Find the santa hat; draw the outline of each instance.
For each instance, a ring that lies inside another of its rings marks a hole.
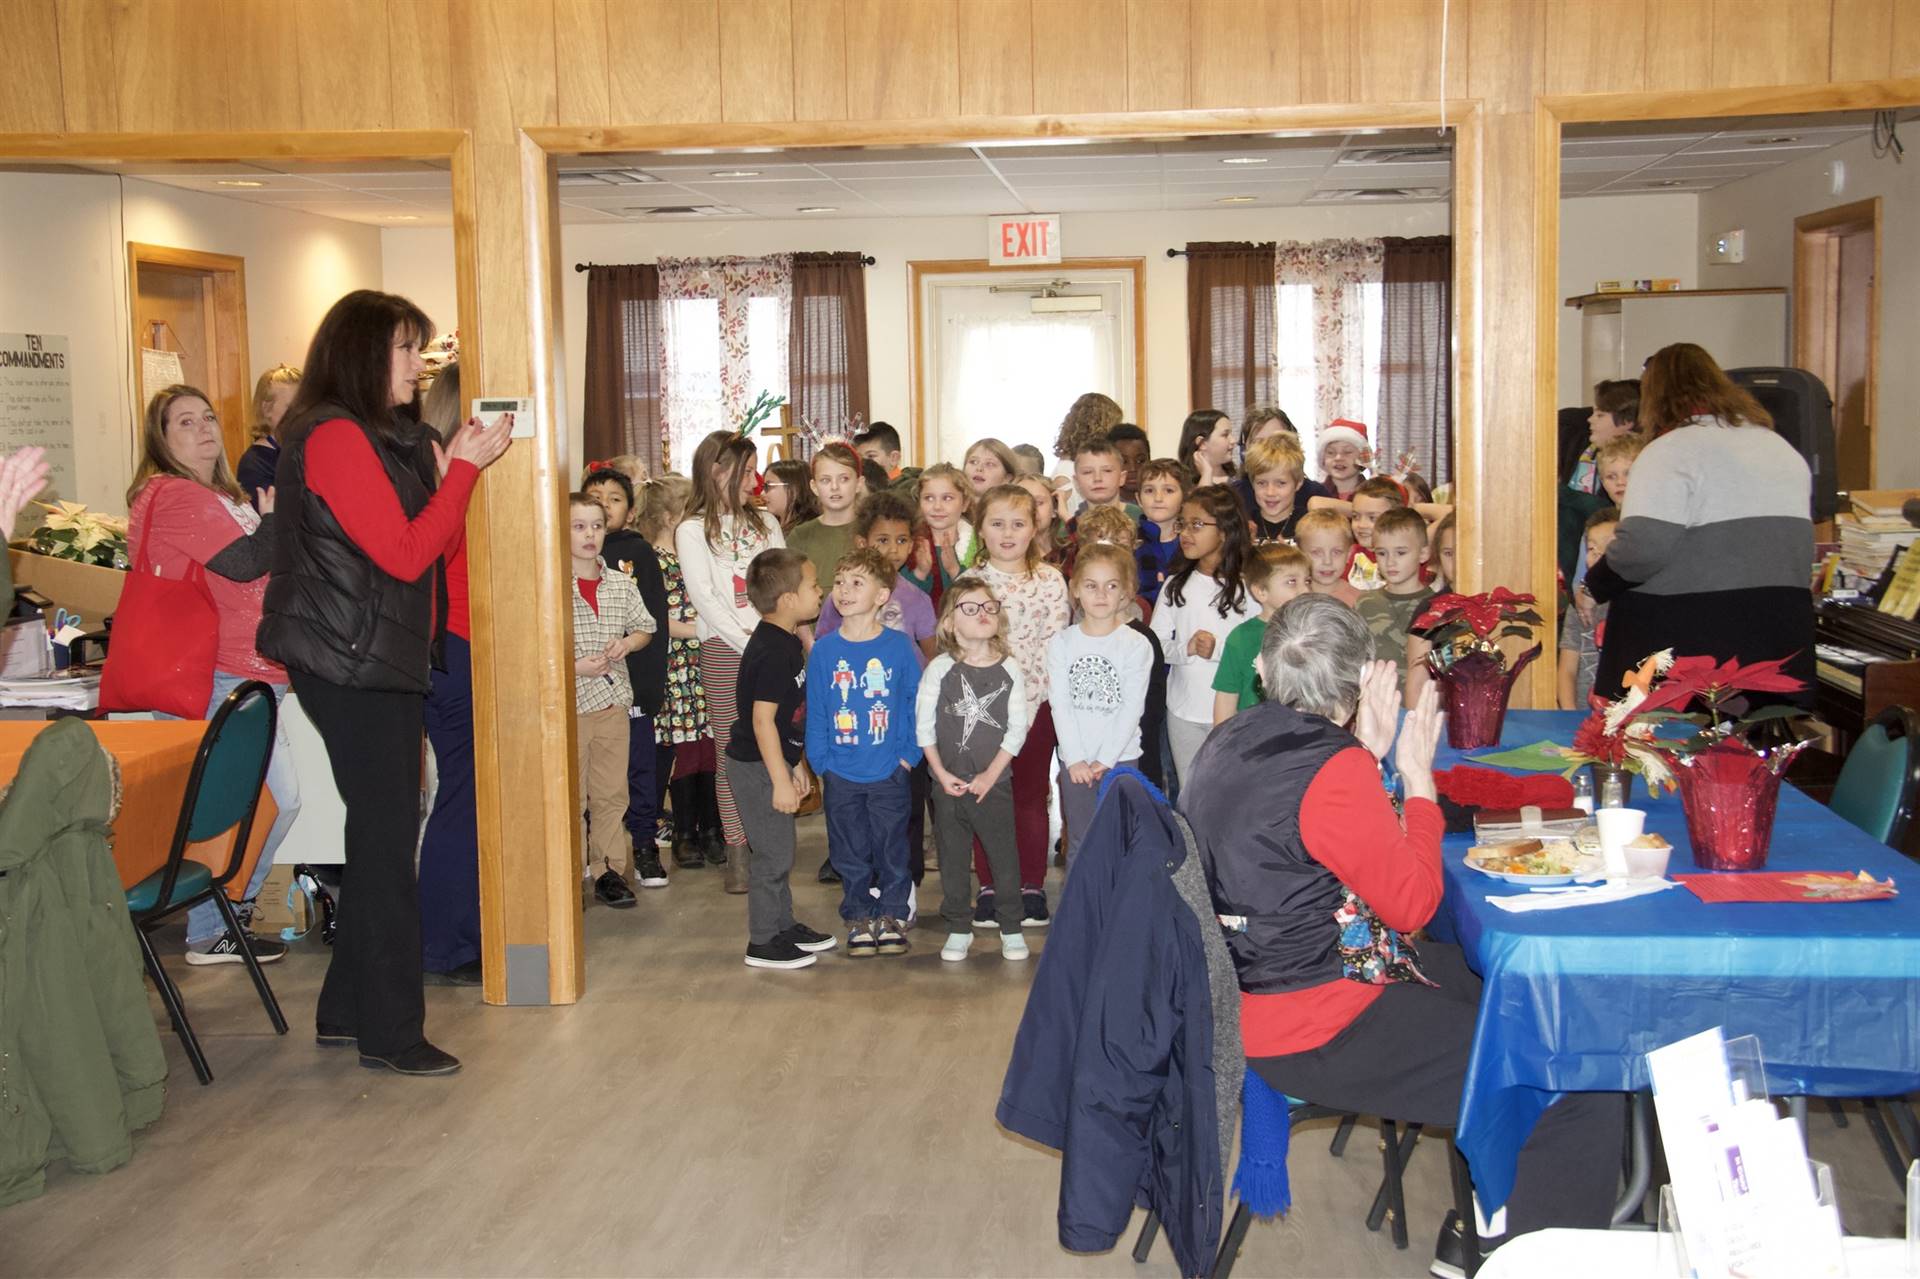
[[[1363,452],[1369,450],[1368,428],[1366,424],[1353,420],[1343,418],[1333,420],[1317,434],[1322,455],[1328,446],[1337,442],[1349,443]]]

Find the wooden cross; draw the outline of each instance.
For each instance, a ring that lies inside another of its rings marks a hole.
[[[788,403],[779,407],[780,424],[778,428],[761,427],[758,433],[769,442],[773,452],[772,460],[799,459],[796,442],[803,433],[792,425],[792,405]]]

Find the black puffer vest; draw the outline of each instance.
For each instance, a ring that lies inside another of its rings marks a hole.
[[[1194,762],[1194,781],[1181,789],[1180,806],[1193,829],[1218,913],[1246,918],[1245,931],[1229,932],[1227,942],[1243,992],[1271,994],[1315,986],[1344,976],[1333,917],[1345,897],[1342,882],[1305,850],[1300,831],[1300,811],[1307,789],[1322,767],[1339,751],[1359,744],[1352,734],[1319,716],[1304,715],[1278,702],[1266,701],[1231,718],[1212,733]]]
[[[281,516],[272,575],[266,590],[257,641],[259,651],[288,667],[342,686],[371,690],[426,693],[430,688],[430,668],[437,660],[446,613],[444,574],[439,562],[413,581],[400,581],[379,568],[345,533],[324,500],[308,491],[303,476],[307,435],[317,424],[349,415],[334,406],[320,406],[285,433],[276,475],[276,510]],[[400,440],[386,443],[377,432],[355,422],[371,443],[409,520],[421,513],[438,484],[426,430],[414,423],[399,423]]]

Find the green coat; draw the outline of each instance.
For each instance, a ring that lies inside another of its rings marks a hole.
[[[108,842],[108,823],[119,800],[118,768],[83,720],[68,718],[49,725],[33,742],[0,806],[0,1039],[0,1207],[40,1194],[48,1161],[65,1157],[79,1172],[104,1172],[130,1159],[133,1132],[159,1118],[167,1069],[145,986],[143,963]]]

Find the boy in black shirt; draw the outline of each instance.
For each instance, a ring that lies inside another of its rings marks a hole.
[[[746,595],[762,618],[742,655],[737,684],[738,718],[732,726],[727,748],[736,801],[748,839],[748,966],[785,969],[813,965],[816,952],[834,948],[836,939],[795,921],[789,882],[795,849],[794,814],[813,783],[804,760],[805,650],[795,631],[818,616],[822,595],[812,563],[798,551],[772,547],[753,558],[746,575]]]

